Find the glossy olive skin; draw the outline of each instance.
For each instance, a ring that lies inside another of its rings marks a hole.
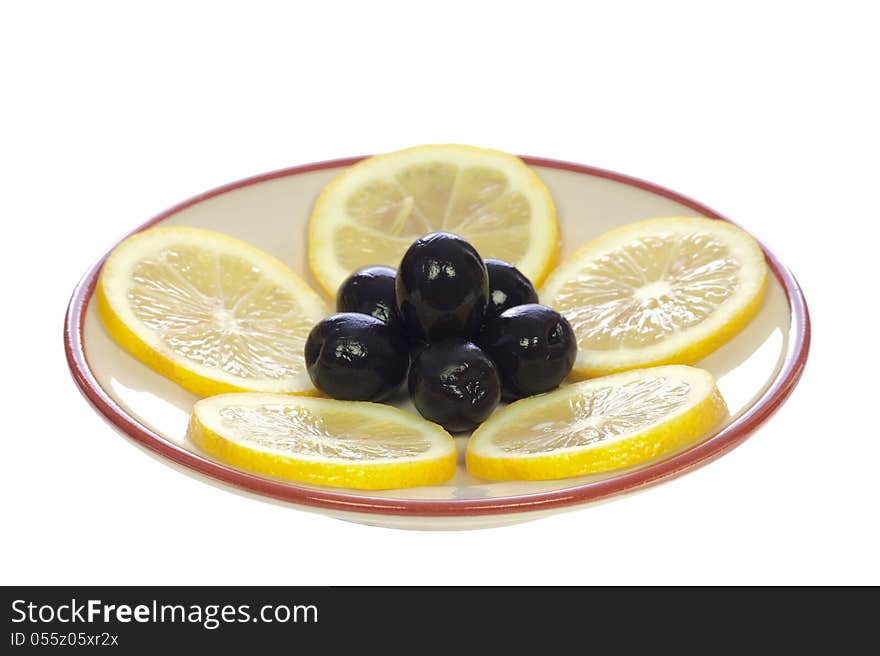
[[[539,299],[536,291],[529,279],[510,263],[496,259],[485,259],[489,280],[489,301],[485,312],[487,320],[499,315],[509,308],[526,304],[537,304]]]
[[[339,287],[336,298],[336,306],[337,312],[357,312],[372,316],[400,330],[401,324],[396,305],[395,288],[395,282],[396,272],[393,268],[385,266],[369,266],[357,270],[344,281]]]
[[[479,342],[496,364],[501,375],[504,397],[509,400],[546,392],[555,388],[563,381],[572,368],[577,354],[577,345],[573,331],[569,323],[562,315],[544,305],[528,304],[511,308],[488,322],[480,336]]]
[[[479,331],[489,296],[488,272],[480,256],[470,244],[456,235],[439,232],[426,235],[413,243],[402,258],[396,277],[396,299],[398,310],[407,332],[413,337],[430,342],[453,338],[472,338]]]
[[[313,327],[308,336],[304,351],[308,373],[315,387],[326,395],[339,400],[376,401],[386,398],[395,392],[404,381],[409,363],[408,344],[398,331],[374,317],[358,313],[341,313],[326,317]]]
[[[450,432],[471,430],[487,419],[499,403],[501,392],[500,380],[495,364],[478,346],[465,340],[457,339],[432,343],[420,351],[414,360],[409,374],[408,385],[413,403],[423,417],[441,425]]]

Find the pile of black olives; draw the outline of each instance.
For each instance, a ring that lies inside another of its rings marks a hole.
[[[408,373],[408,389],[415,407],[426,418],[453,432],[471,430],[489,417],[503,396],[506,401],[545,392],[557,387],[571,370],[576,357],[576,343],[570,323],[556,311],[541,305],[530,281],[513,266],[500,260],[482,259],[472,245],[456,235],[437,231],[418,239],[407,250],[397,270],[377,265],[358,270],[343,282],[337,294],[337,313],[324,319],[311,330],[304,350],[311,382],[322,392],[336,399],[378,401],[392,397],[401,387]]]

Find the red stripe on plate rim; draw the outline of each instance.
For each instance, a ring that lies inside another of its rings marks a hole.
[[[98,383],[90,367],[84,350],[83,331],[84,319],[106,254],[90,268],[73,292],[65,318],[64,339],[67,361],[75,382],[88,401],[118,430],[139,444],[172,461],[196,472],[248,492],[296,504],[354,513],[447,517],[508,514],[558,508],[595,501],[669,480],[712,461],[740,444],[773,414],[788,397],[801,376],[809,351],[811,335],[809,312],[802,292],[792,273],[762,244],[768,265],[784,290],[791,314],[790,339],[781,369],[766,392],[744,413],[724,429],[691,448],[668,459],[611,478],[553,491],[487,499],[457,500],[415,500],[354,495],[325,489],[312,489],[262,477],[209,460],[166,439],[129,416]],[[525,155],[522,159],[529,165],[568,171],[607,179],[641,189],[672,200],[710,218],[733,222],[705,205],[658,185],[626,175],[590,166]],[[251,177],[224,185],[179,203],[138,227],[127,236],[147,229],[188,207],[213,197],[244,187],[275,179],[326,169],[347,167],[361,160],[363,156],[321,162],[287,168]]]

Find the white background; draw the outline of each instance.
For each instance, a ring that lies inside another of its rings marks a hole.
[[[878,427],[878,120],[878,39],[870,2],[667,3],[482,2],[387,3],[375,0],[359,3],[138,3],[4,3],[0,13],[0,218],[4,235],[0,437],[3,538],[0,542],[0,583],[199,584],[880,583],[878,525],[880,434]],[[298,163],[450,140],[597,165],[652,180],[707,203],[753,231],[791,267],[805,291],[813,316],[814,344],[803,382],[780,412],[744,445],[708,467],[636,496],[510,528],[454,533],[417,533],[365,527],[238,496],[182,475],[140,451],[105,424],[80,395],[69,376],[62,349],[62,314],[77,279],[120,235],[175,202],[230,180]]]

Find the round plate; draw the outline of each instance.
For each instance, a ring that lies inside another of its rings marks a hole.
[[[520,522],[667,480],[711,461],[738,445],[768,418],[790,394],[804,367],[810,340],[809,316],[803,296],[792,274],[765,248],[772,274],[762,310],[741,334],[697,365],[713,372],[730,409],[730,417],[715,434],[673,455],[626,470],[555,481],[487,482],[468,475],[462,459],[467,438],[459,437],[459,470],[450,482],[441,486],[370,492],[299,484],[250,473],[220,463],[186,440],[186,428],[191,407],[198,398],[142,365],[111,341],[98,320],[91,298],[103,259],[94,265],[76,288],[67,311],[64,339],[69,366],[83,394],[115,427],[141,445],[188,472],[199,474],[237,489],[357,522],[404,528],[475,528]],[[314,284],[306,268],[306,232],[311,206],[320,189],[346,167],[362,158],[350,158],[281,170],[232,183],[183,202],[137,228],[136,232],[158,224],[207,227],[242,239],[280,258]],[[706,206],[650,183],[591,167],[525,156],[525,160],[547,184],[557,206],[562,239],[562,257],[604,231],[629,222],[656,216],[700,216],[727,220]]]

